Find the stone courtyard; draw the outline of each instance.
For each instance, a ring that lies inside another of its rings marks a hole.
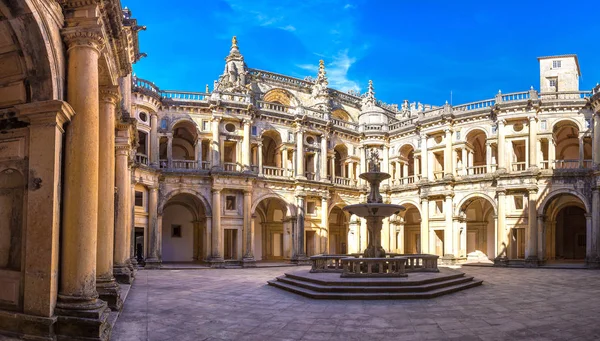
[[[511,340],[591,340],[600,338],[600,325],[596,322],[600,312],[600,272],[587,270],[465,267],[461,270],[484,281],[483,286],[429,300],[381,301],[350,301],[312,300],[268,286],[265,282],[297,268],[278,268],[139,271],[112,335],[112,340],[378,340]]]

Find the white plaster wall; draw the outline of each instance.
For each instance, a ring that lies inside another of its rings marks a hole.
[[[163,211],[162,238],[162,262],[177,261],[193,261],[193,226],[192,222],[193,218],[192,214],[185,207],[177,205],[169,206]],[[182,225],[182,238],[175,238],[171,237],[171,225]]]

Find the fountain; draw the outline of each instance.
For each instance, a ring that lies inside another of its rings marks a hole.
[[[321,255],[311,256],[312,268],[308,270],[301,270],[289,273],[267,283],[270,285],[311,298],[326,299],[384,299],[431,298],[481,285],[482,281],[455,270],[447,269],[440,271],[437,265],[439,256],[427,254],[404,254],[386,253],[381,244],[381,232],[384,218],[405,211],[404,206],[383,203],[379,188],[381,182],[389,178],[389,174],[380,171],[378,151],[371,148],[368,165],[368,172],[358,175],[369,183],[370,189],[366,203],[348,205],[342,210],[365,219],[368,232],[368,244],[363,253],[338,255]],[[412,273],[409,279],[407,273]]]

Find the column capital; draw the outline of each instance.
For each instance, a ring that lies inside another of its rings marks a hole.
[[[251,196],[252,192],[252,190],[250,189],[243,189],[243,192],[244,196]]]
[[[498,118],[497,123],[500,126],[504,126],[506,124],[506,120],[504,119],[499,119]]]
[[[529,194],[537,194],[538,190],[537,188],[528,188],[527,190]]]
[[[56,100],[51,100],[47,101],[29,103],[15,106],[17,112],[17,116],[28,122],[33,126],[42,125],[57,126],[62,130],[63,124],[70,121],[75,114],[74,110],[67,102]]]
[[[74,26],[63,29],[61,33],[64,40],[69,50],[76,47],[92,48],[99,54],[105,44],[105,40],[100,25],[90,25],[90,27],[86,27]]]
[[[150,112],[150,116],[153,117],[158,117],[158,113],[156,112]]]
[[[221,194],[219,193],[223,190],[220,188],[212,188],[211,191],[213,194]]]
[[[222,119],[222,117],[218,116],[212,116],[210,120],[212,122],[217,122],[217,123],[221,121]]]
[[[444,128],[444,131],[446,135],[450,134],[454,131],[453,130],[451,127],[448,127]]]
[[[532,115],[528,115],[528,117],[527,117],[530,122],[532,121],[536,121],[537,120],[537,116],[536,118],[535,114],[530,114]]]
[[[153,192],[158,190],[158,186],[154,185],[150,185],[146,187],[151,191],[153,191]],[[133,185],[133,182],[132,183]]]
[[[504,188],[497,188],[496,191],[497,194],[500,195],[505,195],[506,193],[506,189]]]
[[[252,121],[254,120],[245,118],[243,119],[242,120],[242,124],[245,125],[250,125],[254,122]]]
[[[119,100],[121,98],[118,86],[111,86],[105,85],[107,86],[101,86],[99,89],[100,100],[103,102],[110,104],[116,104]]]
[[[115,150],[116,156],[129,156],[130,150],[130,146],[127,144],[116,144],[115,146]]]

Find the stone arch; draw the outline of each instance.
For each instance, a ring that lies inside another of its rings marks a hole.
[[[275,193],[266,193],[253,200],[253,203],[251,209],[251,214],[255,214],[257,206],[258,206],[263,200],[272,198],[277,199],[278,199],[284,202],[287,210],[286,213],[286,217],[290,217],[294,216],[296,212],[294,204],[290,203],[283,197]]]
[[[400,201],[399,205],[404,206],[404,207],[408,204],[409,204],[415,207],[419,213],[420,215],[421,213],[421,205],[416,200],[410,199],[404,199]],[[404,213],[406,211],[405,209]]]
[[[293,95],[288,91],[284,89],[279,88],[275,88],[266,92],[263,98],[264,102],[273,102],[288,106],[297,106],[298,102],[294,95]]]
[[[471,127],[465,128],[463,133],[462,135],[462,139],[466,141],[467,137],[468,136],[473,135],[474,132],[479,132],[483,133],[486,139],[488,139],[489,135],[488,131],[486,129],[479,126],[474,126],[476,127]]]
[[[555,198],[561,195],[570,195],[574,196],[580,200],[584,207],[585,212],[588,214],[591,212],[591,207],[589,203],[584,196],[580,193],[574,190],[565,188],[566,189],[558,189],[551,192],[546,195],[542,200],[543,201],[538,201],[538,205],[537,209],[538,215],[544,215],[548,205],[552,203]]]
[[[197,133],[198,128],[197,125],[191,118],[187,117],[178,117],[170,120],[168,128],[168,131],[174,132],[173,131],[177,125],[190,125],[194,127]]]
[[[497,215],[497,204],[496,200],[489,195],[485,193],[481,192],[473,192],[464,197],[456,206],[454,214],[455,216],[459,216],[463,210],[463,206],[469,206],[467,204],[475,200],[480,199],[484,199],[490,203],[494,210],[494,215],[498,216]]]
[[[204,196],[204,195],[197,191],[191,189],[182,188],[169,191],[165,196],[159,200],[158,209],[158,215],[161,215],[165,206],[170,199],[179,194],[188,194],[193,196],[197,198],[203,204],[206,216],[212,216],[212,210],[211,206],[208,201]]]
[[[397,152],[399,155],[403,152],[401,151],[406,151],[412,149],[413,151],[417,149],[413,142],[406,142],[404,143],[398,147]]]
[[[573,118],[567,117],[563,117],[553,122],[551,129],[552,132],[555,133],[555,129],[560,128],[567,125],[573,125],[577,128],[578,132],[580,132],[585,130],[584,128],[579,121]]]
[[[353,120],[349,113],[345,110],[341,108],[336,108],[331,112],[331,116],[334,118],[339,119],[345,121],[353,122]]]

